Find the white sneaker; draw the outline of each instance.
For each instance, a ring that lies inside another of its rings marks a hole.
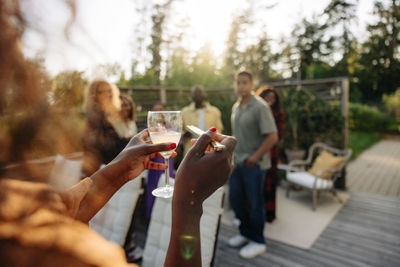
[[[248,244],[240,250],[239,255],[244,258],[248,259],[253,258],[259,255],[264,253],[266,250],[266,245],[264,244],[258,243],[251,241]]]
[[[236,218],[234,218],[232,222],[233,225],[237,227],[241,226],[240,225],[240,220]]]
[[[229,246],[234,247],[239,247],[247,243],[248,241],[249,240],[245,237],[239,234],[240,235],[233,236],[235,237],[230,238],[228,242]]]

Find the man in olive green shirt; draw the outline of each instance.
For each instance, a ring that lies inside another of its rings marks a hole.
[[[270,166],[270,158],[269,151],[278,141],[277,129],[275,123],[272,113],[268,105],[260,98],[252,93],[253,83],[251,72],[243,71],[236,76],[236,84],[235,88],[239,98],[232,108],[232,115],[231,119],[232,123],[233,133],[238,142],[234,152],[235,160],[235,168],[231,176],[229,183],[229,198],[236,217],[240,220],[240,224],[239,228],[240,234],[234,237],[229,240],[229,245],[233,247],[239,247],[247,243],[239,252],[240,256],[246,258],[252,258],[258,256],[266,251],[265,239],[263,235],[265,218],[263,190],[264,179],[267,170]]]

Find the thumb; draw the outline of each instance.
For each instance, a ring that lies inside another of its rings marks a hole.
[[[188,156],[191,158],[191,157],[204,154],[205,151],[208,145],[209,145],[216,133],[216,129],[215,127],[211,127],[206,133],[202,134],[192,148],[193,149],[190,149],[187,155]]]

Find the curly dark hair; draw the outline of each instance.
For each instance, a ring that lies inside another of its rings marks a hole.
[[[30,26],[24,17],[20,7],[20,1],[16,0],[11,0],[7,1],[0,1],[0,110],[0,173],[4,172],[4,167],[12,163],[25,161],[27,157],[27,152],[32,146],[34,142],[38,140],[38,136],[43,127],[46,127],[47,119],[52,115],[50,111],[49,92],[51,86],[50,79],[38,63],[25,57],[22,50],[22,37],[25,30]],[[66,1],[67,5],[71,7],[71,12],[74,13],[74,8],[73,1]]]
[[[281,110],[281,102],[280,97],[275,88],[273,87],[268,86],[264,86],[264,87],[259,88],[256,93],[256,95],[257,95],[264,99],[268,93],[273,93],[275,96],[276,101],[275,102],[271,107],[272,110],[276,112],[280,112]]]

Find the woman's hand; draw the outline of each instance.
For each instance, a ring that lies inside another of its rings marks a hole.
[[[136,177],[142,173],[144,169],[164,170],[167,168],[167,164],[150,161],[150,158],[157,157],[155,156],[161,157],[158,152],[167,151],[173,149],[175,149],[177,144],[173,143],[155,144],[151,144],[147,141],[149,137],[149,133],[147,130],[143,130],[131,139],[127,146],[123,149],[117,157],[109,163],[106,167],[114,169],[120,179],[126,182]],[[175,151],[172,157],[176,156]]]
[[[216,132],[208,131],[207,133],[202,135],[188,153],[182,162],[176,174],[174,189],[174,198],[181,200],[186,199],[199,203],[201,203],[217,189],[223,185],[224,185],[233,169],[233,151],[237,142],[234,137],[217,134]],[[218,152],[207,149],[212,140],[215,140],[225,145],[225,150]]]
[[[171,150],[175,148],[176,144],[172,143],[156,144],[150,144],[146,141],[149,136],[148,130],[144,130],[131,139],[127,146],[122,150],[118,156],[103,168],[94,173],[91,177],[93,181],[84,197],[74,198],[78,200],[82,199],[77,212],[74,211],[70,213],[72,214],[76,213],[76,218],[84,222],[88,222],[105,204],[112,196],[117,191],[128,181],[138,176],[145,169],[150,169],[163,170],[167,168],[167,164],[158,163],[150,161],[150,158],[157,156],[158,152]],[[72,204],[71,207],[75,207],[77,204]],[[77,203],[73,201],[68,201],[73,203]]]
[[[202,202],[226,182],[233,169],[233,151],[236,144],[236,139],[232,137],[217,134],[213,131],[209,130],[207,133],[202,135],[188,153],[182,162],[176,174],[172,204],[172,222],[170,242],[164,266],[201,267],[200,221],[202,210]],[[213,139],[225,145],[225,150],[218,152],[212,150],[206,151],[210,143]]]

